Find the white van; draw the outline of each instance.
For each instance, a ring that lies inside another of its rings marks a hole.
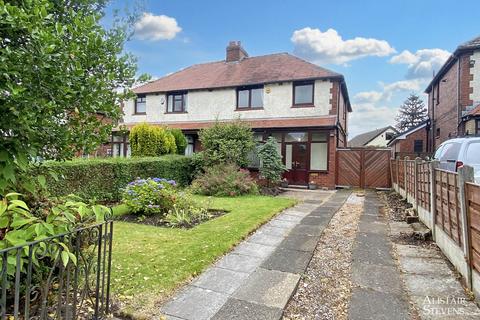
[[[480,185],[480,137],[464,137],[462,138],[457,138],[448,140],[442,143],[435,152],[434,159],[440,161],[440,168],[446,170],[456,172],[458,168],[464,165],[468,165],[474,168],[475,182]]]

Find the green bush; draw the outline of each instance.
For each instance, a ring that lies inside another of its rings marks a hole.
[[[158,156],[168,154],[173,154],[177,152],[177,147],[175,143],[175,138],[170,130],[160,127],[144,123],[135,126],[130,130],[129,138],[132,156],[144,157],[149,156]]]
[[[175,139],[176,149],[176,153],[180,155],[184,155],[185,154],[185,150],[187,146],[187,140],[185,136],[181,130],[176,128],[170,128],[168,130],[174,138]]]
[[[129,183],[122,191],[122,202],[126,204],[131,210],[132,213],[145,215],[166,214],[174,205],[178,197],[177,192],[175,189],[177,183],[173,180],[169,180],[162,178],[149,178],[145,179],[137,179]]]
[[[286,169],[286,168],[282,161],[282,158],[277,149],[277,143],[274,137],[269,137],[265,143],[259,149],[258,154],[260,161],[260,176],[267,180],[268,184],[270,185],[278,183],[281,179],[282,174]]]
[[[117,201],[121,199],[121,189],[127,186],[128,183],[138,178],[161,177],[174,180],[179,184],[184,186],[189,184],[193,177],[193,168],[189,157],[174,155],[167,155],[160,157],[136,158],[85,159],[76,159],[72,161],[62,162],[46,162],[36,174],[43,174],[47,179],[47,188],[50,193],[55,196],[59,196],[71,194],[75,194],[85,199],[90,199],[94,198],[103,201]],[[50,175],[44,173],[50,170],[55,172],[58,177],[57,181]]]
[[[213,126],[203,129],[199,133],[199,138],[202,144],[205,163],[208,166],[224,163],[234,163],[240,167],[244,168],[248,166],[249,161],[248,157],[255,145],[253,137],[253,132],[248,125],[240,121],[225,123],[216,122]]]
[[[251,177],[249,171],[244,169],[240,169],[236,164],[219,164],[211,167],[206,167],[205,172],[197,177],[192,183],[191,189],[194,193],[212,196],[236,196],[246,194],[254,194],[258,193],[258,188],[255,182]]]

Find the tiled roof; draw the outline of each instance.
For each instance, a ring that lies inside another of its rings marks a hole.
[[[134,89],[134,93],[143,93],[162,92],[179,90],[208,89],[254,84],[258,84],[292,80],[332,78],[344,79],[342,75],[303,60],[287,53],[280,53],[268,55],[246,58],[240,61],[232,62],[220,61],[194,65]]]
[[[464,43],[459,46],[458,46],[457,50],[462,50],[475,49],[480,48],[480,36],[477,37]]]
[[[480,105],[479,103],[476,107],[469,111],[466,115],[471,116],[476,116],[480,115]]]
[[[326,127],[334,127],[336,124],[336,116],[325,116],[323,117],[297,118],[260,119],[255,119],[241,120],[254,128],[287,128]],[[184,130],[197,130],[208,127],[214,124],[216,121],[203,121],[199,122],[173,122],[149,123],[155,125],[167,126],[173,128],[178,128]],[[131,128],[138,123],[126,123],[127,128]]]
[[[397,130],[390,126],[389,126],[377,129],[355,136],[352,140],[349,141],[348,146],[351,147],[363,147],[379,135],[388,129],[391,129],[397,132]]]
[[[457,59],[460,54],[466,51],[480,49],[480,36],[478,36],[458,46],[455,51],[447,60],[438,71],[432,80],[426,88],[425,93],[429,93],[432,88],[434,83],[435,83],[447,72]]]

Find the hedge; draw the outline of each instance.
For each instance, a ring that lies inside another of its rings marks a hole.
[[[84,159],[76,159],[71,161],[61,162],[46,162],[42,168],[43,173],[47,178],[47,188],[50,193],[55,196],[61,196],[71,194],[75,194],[87,200],[92,199],[103,201],[116,201],[120,200],[120,189],[136,178],[159,177],[171,179],[184,186],[189,184],[192,180],[194,168],[191,159],[188,157],[177,155],[168,155],[159,157],[137,158]],[[47,172],[49,170],[55,172],[58,176],[58,180],[53,179]]]

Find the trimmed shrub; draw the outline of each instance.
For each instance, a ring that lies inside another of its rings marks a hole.
[[[277,184],[281,179],[282,175],[286,168],[282,161],[282,158],[277,149],[277,143],[274,137],[269,137],[266,142],[260,147],[258,152],[258,156],[260,160],[260,176],[267,180],[268,185]]]
[[[204,157],[205,161],[205,165],[210,166],[223,163],[234,163],[238,166],[244,168],[248,166],[249,160],[248,155],[254,148],[255,144],[253,136],[253,132],[248,125],[240,121],[228,123],[216,122],[213,126],[203,129],[199,133],[199,137],[202,144]]]
[[[212,196],[236,196],[246,194],[254,194],[258,193],[257,185],[251,177],[249,171],[244,169],[240,169],[236,164],[219,164],[211,167],[206,167],[205,172],[197,177],[192,183],[191,189],[193,193]]]
[[[65,162],[46,162],[40,169],[39,174],[43,174],[47,179],[47,188],[50,193],[55,196],[61,196],[71,194],[75,194],[85,199],[90,199],[95,198],[102,201],[118,201],[121,197],[121,189],[127,186],[128,183],[138,178],[161,177],[174,180],[181,185],[185,186],[189,184],[193,177],[193,168],[189,157],[174,155],[168,155],[160,157],[138,158],[83,159],[77,159]],[[46,173],[50,170],[55,172],[59,179],[56,180]]]
[[[168,129],[170,133],[171,133],[175,140],[176,148],[176,153],[180,155],[184,155],[185,154],[185,150],[187,146],[187,140],[185,136],[181,130],[176,128],[171,128],[173,129]]]
[[[129,138],[132,156],[144,157],[153,156],[158,156],[168,154],[173,154],[177,152],[177,147],[175,143],[175,138],[170,131],[164,128],[143,123],[135,126],[130,130]]]

